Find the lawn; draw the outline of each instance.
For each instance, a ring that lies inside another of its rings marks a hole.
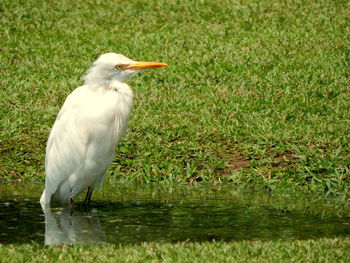
[[[0,99],[0,182],[34,181],[43,183],[45,144],[56,116],[66,97],[72,90],[82,84],[82,77],[92,62],[102,53],[117,52],[136,60],[159,61],[169,64],[168,68],[145,72],[129,81],[135,96],[135,103],[127,134],[117,150],[113,165],[108,171],[108,179],[114,182],[211,184],[229,183],[245,189],[284,190],[301,191],[344,200],[350,199],[350,89],[349,84],[350,48],[350,1],[314,0],[293,0],[289,1],[259,0],[145,1],[79,0],[75,1],[3,0],[0,4]],[[170,261],[160,257],[162,251],[182,263],[189,255],[193,262],[215,249],[224,256],[227,251],[237,251],[237,258],[246,250],[242,259],[253,259],[254,253],[263,253],[268,261],[270,247],[278,252],[277,259],[301,253],[294,261],[312,261],[309,255],[323,255],[325,262],[335,260],[349,242],[349,238],[335,239],[317,241],[224,243],[202,244],[146,244],[135,248],[142,256],[131,261]],[[54,259],[58,248],[40,249],[36,244],[1,248],[0,256],[32,253]],[[62,251],[90,255],[94,251],[102,257],[107,250],[122,258],[123,253],[133,253],[132,247],[96,247],[92,249],[62,247]],[[148,246],[154,246],[153,255],[146,259],[143,250]],[[252,254],[244,248],[252,246]]]
[[[108,173],[114,180],[140,182],[159,182],[176,183],[189,181],[224,182],[255,187],[300,189],[344,196],[349,196],[350,135],[349,130],[350,95],[349,80],[350,43],[348,1],[342,1],[196,1],[127,1],[120,3],[113,1],[11,1],[1,3],[1,102],[1,162],[0,175],[5,181],[28,180],[42,181],[44,177],[43,163],[46,140],[57,113],[67,95],[82,83],[81,78],[91,63],[102,53],[114,51],[138,60],[164,61],[171,66],[165,69],[147,72],[129,81],[135,93],[135,105],[126,137],[117,150],[115,161]]]
[[[286,242],[282,241],[274,242],[249,241],[239,242],[231,242],[177,243],[173,244],[169,243],[144,243],[139,245],[127,246],[83,246],[79,245],[75,246],[57,246],[42,248],[42,246],[35,244],[30,244],[15,246],[2,246],[0,243],[0,261],[9,263],[34,262],[126,262],[216,262],[274,262],[278,263],[283,262],[348,262],[350,259],[349,245],[350,247],[350,238],[335,238],[331,239],[321,239],[317,241],[310,240]]]

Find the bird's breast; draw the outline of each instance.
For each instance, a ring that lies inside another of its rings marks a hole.
[[[88,135],[88,145],[94,146],[92,150],[95,152],[96,156],[101,156],[105,153],[109,153],[114,151],[115,147],[125,132],[132,108],[132,93],[122,89],[117,91],[110,91],[98,96],[93,96],[85,101],[81,106],[81,107],[78,119],[79,125]]]

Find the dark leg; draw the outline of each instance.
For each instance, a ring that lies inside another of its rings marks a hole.
[[[70,212],[70,216],[72,216],[73,208],[73,199],[71,198],[70,197],[68,207],[67,208]]]
[[[88,187],[88,190],[84,201],[83,206],[88,207],[93,191],[93,186]]]

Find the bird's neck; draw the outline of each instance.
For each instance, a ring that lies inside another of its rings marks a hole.
[[[112,80],[113,75],[111,74],[107,74],[98,68],[94,68],[93,66],[84,77],[84,84],[94,89],[99,89],[108,87],[108,86],[113,79]]]
[[[97,91],[102,91],[118,89],[120,87],[125,87],[126,84],[122,82],[121,82],[117,79],[112,79],[114,78],[109,79],[103,78],[96,76],[95,76],[91,78],[85,78],[85,82],[84,84],[91,89]]]
[[[125,83],[121,82],[118,80],[112,79],[108,84],[108,85],[103,88],[108,91],[112,91],[124,93],[124,92],[131,93],[131,90],[129,86]]]
[[[130,87],[127,84],[114,79],[107,81],[96,82],[95,80],[93,83],[85,82],[85,86],[93,92],[99,94],[103,94],[107,92],[117,92],[121,95],[133,96],[132,95],[132,91]]]

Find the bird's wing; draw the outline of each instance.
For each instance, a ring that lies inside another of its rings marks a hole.
[[[68,96],[65,101],[57,116],[54,124],[51,130],[47,143],[46,147],[45,166],[45,171],[47,168],[48,160],[48,156],[49,154],[56,136],[55,135],[57,132],[57,126],[59,126],[62,121],[61,120],[62,116],[69,114],[74,108],[73,103],[74,105],[74,92]]]
[[[47,195],[51,195],[56,191],[57,187],[79,168],[83,162],[85,157],[87,145],[87,134],[83,132],[79,132],[79,128],[76,119],[77,114],[79,111],[79,100],[82,99],[81,94],[81,88],[78,88],[68,96],[57,117],[54,125],[52,129],[47,143],[45,160],[46,184],[45,190]]]

